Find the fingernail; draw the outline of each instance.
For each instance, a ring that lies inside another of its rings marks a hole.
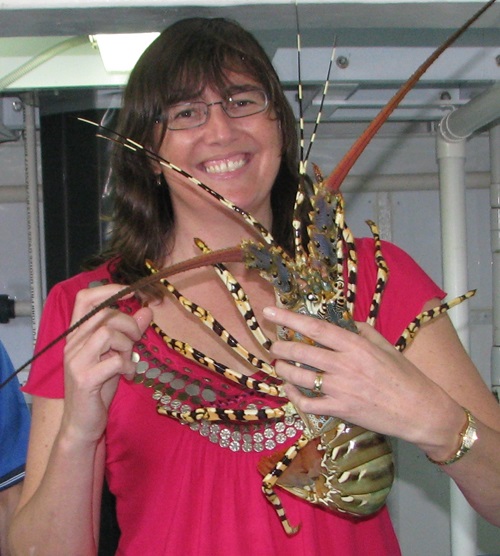
[[[276,309],[273,307],[265,307],[263,310],[263,312],[264,316],[271,317],[275,317],[276,315]]]

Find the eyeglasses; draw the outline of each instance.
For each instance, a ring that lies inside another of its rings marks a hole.
[[[188,102],[176,104],[169,107],[166,115],[157,119],[158,124],[161,120],[165,122],[168,130],[185,130],[201,126],[207,122],[209,115],[209,107],[219,104],[227,116],[231,118],[241,118],[260,113],[266,110],[268,103],[268,99],[265,91],[258,89],[249,89],[249,90],[237,92],[219,101],[211,103],[206,103],[202,101]]]

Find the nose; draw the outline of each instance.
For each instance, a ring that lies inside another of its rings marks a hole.
[[[211,140],[220,141],[226,141],[232,136],[234,128],[234,120],[227,115],[222,106],[222,101],[217,101],[207,105],[209,111],[206,123],[203,127],[205,128],[209,135]]]

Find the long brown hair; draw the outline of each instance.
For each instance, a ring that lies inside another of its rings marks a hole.
[[[131,74],[125,92],[119,120],[119,133],[155,150],[159,145],[155,144],[154,121],[173,103],[198,96],[207,85],[222,92],[227,84],[226,76],[229,71],[245,74],[260,84],[269,98],[269,109],[274,111],[282,133],[282,162],[271,193],[271,204],[273,216],[272,233],[278,243],[288,250],[292,248],[292,212],[298,180],[297,141],[294,115],[285,96],[278,77],[266,53],[254,37],[237,23],[226,19],[191,18],[178,21],[164,31],[142,55]],[[130,282],[145,274],[144,261],[147,258],[160,263],[169,252],[175,215],[173,211],[167,184],[162,176],[155,176],[152,164],[147,159],[120,147],[116,149],[113,159],[114,206],[108,256],[119,255],[115,273],[119,281]]]

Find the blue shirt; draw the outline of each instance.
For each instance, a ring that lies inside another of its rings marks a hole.
[[[26,456],[30,424],[30,413],[21,391],[19,382],[16,376],[0,390],[0,491],[10,487],[23,480],[25,473]],[[7,379],[14,371],[12,363],[3,345],[0,340],[0,383]]]

